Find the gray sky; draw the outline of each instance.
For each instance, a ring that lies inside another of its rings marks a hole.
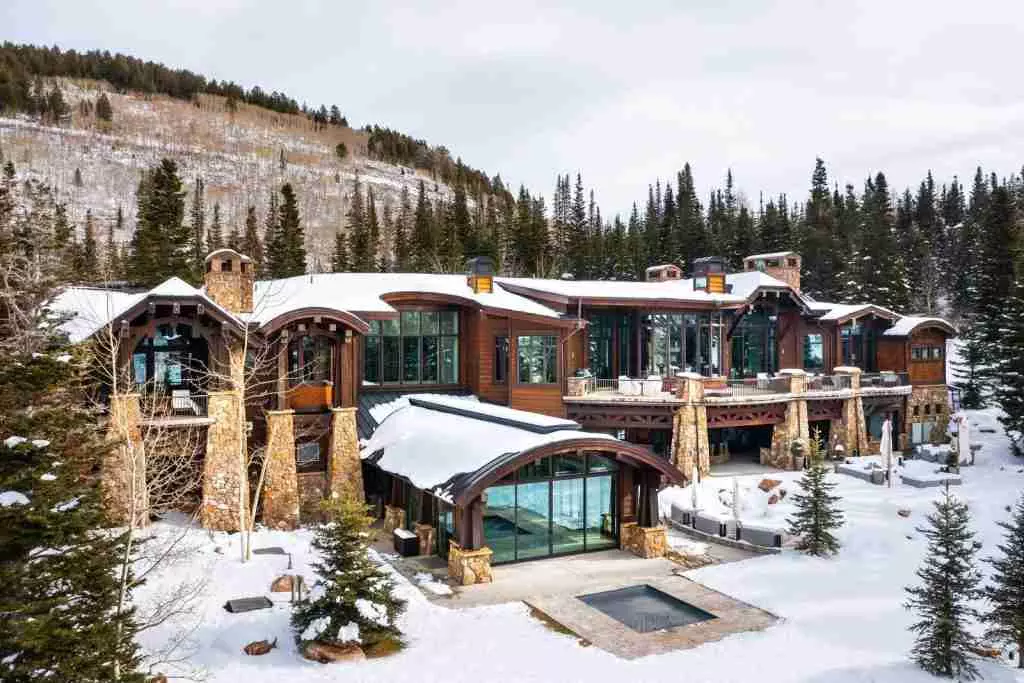
[[[353,125],[377,122],[447,147],[468,163],[550,197],[556,173],[581,171],[608,218],[645,196],[648,182],[673,176],[686,160],[693,164],[700,192],[720,183],[731,166],[738,187],[756,207],[758,191],[804,197],[816,155],[826,159],[831,179],[861,187],[866,174],[883,169],[896,189],[918,182],[930,167],[940,183],[955,173],[968,180],[976,164],[1005,175],[1018,170],[1024,159],[1024,89],[1020,53],[1024,40],[1024,2],[1017,0],[756,1],[670,0],[563,2],[422,2],[298,0],[5,0],[0,5],[0,39],[124,52],[252,86],[281,90],[308,104],[337,103]]]

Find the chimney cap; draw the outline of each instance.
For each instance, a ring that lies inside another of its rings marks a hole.
[[[216,257],[217,258],[233,257],[243,262],[251,262],[251,258],[242,254],[235,250],[230,248],[220,248],[210,253],[205,257],[205,261],[207,262]]]

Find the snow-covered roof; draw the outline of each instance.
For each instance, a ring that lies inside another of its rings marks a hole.
[[[216,257],[223,256],[232,256],[237,258],[244,262],[251,262],[251,258],[231,248],[220,248],[210,253],[205,257],[204,261],[207,262]]]
[[[67,334],[70,342],[75,343],[83,341],[126,312],[148,298],[175,299],[193,299],[201,301],[204,305],[225,317],[241,324],[238,318],[215,302],[201,290],[176,277],[171,277],[150,290],[141,292],[127,292],[118,290],[84,287],[67,287],[56,296],[49,307],[58,315],[71,317],[59,326],[60,330]]]
[[[500,458],[550,444],[583,439],[606,439],[611,443],[618,442],[613,436],[580,431],[579,425],[573,422],[453,397],[434,397],[422,402],[416,397],[410,404],[393,411],[381,423],[370,439],[363,443],[362,458],[374,457],[375,465],[388,472],[408,479],[415,487],[449,499],[451,492],[445,485],[458,475],[475,473]]]
[[[304,308],[330,308],[355,314],[376,313],[395,314],[396,310],[381,298],[386,295],[409,292],[453,297],[488,308],[551,318],[560,318],[558,312],[542,304],[499,287],[488,293],[477,293],[469,286],[466,275],[441,274],[386,273],[326,273],[255,282],[254,311],[249,319],[262,325],[285,313]]]
[[[819,319],[826,321],[838,321],[853,317],[857,317],[871,313],[893,319],[899,318],[899,314],[887,308],[871,304],[845,304],[813,301],[808,303],[813,311],[826,311]]]
[[[939,317],[919,316],[904,316],[897,321],[894,325],[884,332],[884,336],[895,337],[904,337],[909,335],[917,328],[921,326],[936,326],[941,328],[951,334],[955,334],[955,328],[947,321]]]
[[[765,259],[780,258],[797,255],[797,253],[793,251],[779,251],[781,252],[764,253],[747,256],[744,260],[752,260]]]
[[[497,278],[498,285],[507,285],[519,291],[535,292],[570,299],[607,299],[630,300],[641,303],[645,300],[672,301],[700,303],[711,302],[722,304],[742,304],[759,289],[765,287],[783,289],[793,289],[786,283],[759,270],[726,274],[726,284],[732,286],[732,292],[725,294],[711,294],[702,289],[694,291],[693,278],[649,282],[623,281],[564,280],[525,278]]]

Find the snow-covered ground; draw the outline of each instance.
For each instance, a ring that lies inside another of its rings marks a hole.
[[[421,590],[399,577],[399,591],[410,603],[402,624],[409,646],[398,655],[354,664],[322,665],[307,662],[297,654],[288,626],[287,594],[268,593],[269,582],[287,569],[287,558],[260,555],[245,565],[238,560],[238,537],[196,530],[188,540],[195,548],[183,565],[169,568],[139,592],[140,601],[189,575],[209,576],[194,638],[199,646],[192,662],[207,669],[210,681],[274,682],[286,679],[308,681],[617,681],[621,680],[756,681],[934,681],[906,658],[912,639],[906,628],[913,616],[902,608],[904,586],[912,583],[926,543],[913,528],[922,523],[939,491],[898,486],[889,489],[836,474],[847,522],[839,534],[844,547],[838,557],[828,560],[809,558],[790,552],[690,571],[691,578],[781,616],[782,622],[763,632],[736,635],[692,650],[626,661],[553,632],[531,617],[523,603],[457,610],[430,602]],[[1024,490],[1024,461],[1011,457],[994,410],[972,413],[972,442],[984,444],[975,466],[964,468],[964,484],[953,491],[968,501],[984,557],[993,552],[1002,534],[994,522],[1008,518],[1006,510]],[[255,546],[281,546],[293,554],[294,570],[310,577],[310,532],[259,531]],[[228,598],[269,594],[279,601],[272,610],[233,615],[221,609]],[[986,662],[980,667],[988,681],[1024,681],[1024,676],[1005,664]],[[246,656],[241,650],[249,641],[278,638],[278,648],[263,657]],[[175,632],[171,625],[143,635],[144,645],[154,648]],[[782,474],[786,488],[796,491],[795,474]],[[543,561],[536,564],[538,582],[543,582]],[[156,531],[169,534],[173,526],[161,523]],[[901,507],[912,510],[909,519],[896,514]],[[753,486],[757,477],[742,477],[743,485]],[[980,433],[983,427],[997,427],[997,434]]]

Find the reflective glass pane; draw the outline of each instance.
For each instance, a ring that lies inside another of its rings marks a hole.
[[[458,383],[458,337],[440,337],[440,383],[445,384],[454,384]]]
[[[555,476],[561,476],[580,475],[584,473],[584,462],[582,458],[574,455],[563,455],[554,457],[555,463]]]
[[[550,503],[549,499],[550,481],[522,483],[517,486],[517,515],[516,519],[517,537],[517,559],[527,559],[549,555],[549,543]]]
[[[588,550],[615,546],[616,542],[615,535],[616,524],[615,517],[615,481],[613,476],[591,476],[586,479],[586,546]]]
[[[398,382],[400,374],[400,339],[397,337],[382,337],[382,381],[387,382]]]
[[[364,366],[364,381],[370,383],[378,383],[380,380],[380,338],[375,336],[365,337]]]
[[[382,334],[389,336],[398,336],[400,332],[400,325],[399,321],[395,319],[381,321]]]
[[[574,479],[554,480],[552,484],[552,549],[555,554],[582,551],[584,547],[584,479],[575,477]]]
[[[420,342],[420,337],[402,337],[402,362],[403,370],[402,381],[406,383],[418,383],[420,380],[419,374],[420,358],[419,352]]]
[[[401,312],[401,331],[403,336],[414,336],[420,334],[420,314],[416,311],[410,312]]]
[[[434,335],[438,334],[439,324],[439,312],[423,312],[421,315],[421,333],[424,335]]]
[[[137,384],[144,384],[147,380],[147,368],[146,366],[147,354],[143,352],[133,354],[132,362],[133,382]]]
[[[513,561],[515,557],[515,541],[518,528],[515,522],[515,486],[507,485],[490,487],[484,492],[483,525],[484,543],[493,551],[492,560],[495,563]]]
[[[455,311],[443,311],[439,313],[440,319],[440,334],[453,335],[458,334],[458,313]]]
[[[373,335],[379,335],[381,332],[381,322],[378,320],[368,320],[369,330],[368,334]]]
[[[422,383],[438,383],[438,337],[426,336],[422,338],[422,355],[423,359],[422,370]]]
[[[617,470],[617,463],[612,459],[602,455],[594,454],[590,454],[587,459],[588,465],[588,471],[592,473],[597,472],[609,472]]]
[[[543,458],[527,464],[519,468],[519,479],[522,480],[542,478],[549,478],[551,475],[551,458]]]

